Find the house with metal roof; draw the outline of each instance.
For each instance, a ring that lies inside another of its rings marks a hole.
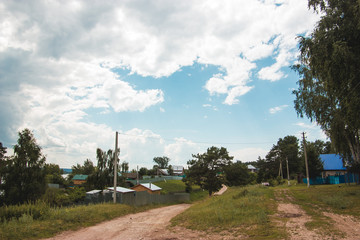
[[[86,181],[88,177],[88,175],[84,175],[78,174],[79,175],[75,175],[72,179],[72,180],[75,186],[76,185],[80,185],[86,182]]]
[[[131,193],[136,191],[134,190],[122,187],[116,187],[116,192],[119,193]],[[114,191],[114,187],[108,187],[107,189],[111,191]]]
[[[324,178],[328,176],[336,176],[343,175],[347,173],[347,169],[346,168],[343,164],[343,161],[340,155],[336,154],[320,154],[320,158],[323,163],[324,169],[324,170],[322,173],[322,177]]]
[[[155,185],[156,184],[148,183],[141,183],[143,184],[139,184],[131,188],[132,189],[138,192],[145,191],[146,191],[151,194],[160,194],[161,188]]]

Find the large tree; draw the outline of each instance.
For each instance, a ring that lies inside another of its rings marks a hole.
[[[194,183],[198,185],[203,189],[208,191],[210,196],[221,188],[223,183],[225,183],[224,172],[224,167],[230,165],[233,158],[232,156],[229,156],[227,149],[222,147],[218,148],[213,146],[213,147],[208,148],[206,153],[200,154],[192,155],[194,159],[188,161],[189,168],[186,173],[186,177],[185,181],[189,184],[190,183]]]
[[[276,145],[274,145],[264,159],[259,158],[258,162],[254,165],[259,168],[258,182],[264,181],[269,179],[277,177],[281,172],[283,177],[286,177],[287,170],[287,166],[286,161],[288,161],[289,171],[290,175],[296,175],[302,171],[302,162],[299,156],[299,150],[298,139],[294,136],[286,136],[283,138],[279,138],[279,139]]]
[[[299,116],[303,117],[304,115],[317,122],[328,135],[331,139],[337,153],[341,154],[347,159],[354,162],[356,164],[360,163],[360,120],[359,116],[360,110],[360,41],[360,1],[356,0],[309,0],[309,7],[322,14],[321,19],[317,24],[309,37],[299,37],[300,51],[299,62],[301,63],[292,67],[300,74],[300,79],[298,82],[299,88],[293,92],[296,96],[295,104],[295,108]]]
[[[19,137],[17,144],[14,147],[14,156],[10,157],[6,162],[6,164],[3,170],[3,181],[1,188],[4,192],[4,202],[7,204],[15,204],[30,201],[34,201],[39,198],[45,191],[46,187],[45,176],[45,172],[43,169],[45,162],[45,158],[41,151],[41,147],[37,143],[32,133],[28,128],[18,133]]]
[[[164,156],[162,157],[155,157],[154,156],[153,161],[157,164],[158,168],[162,169],[166,169],[168,166],[170,159],[168,157]]]

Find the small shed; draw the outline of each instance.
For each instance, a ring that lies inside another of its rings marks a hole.
[[[78,174],[80,175],[75,175],[72,179],[72,180],[74,183],[74,185],[80,185],[86,182],[86,181],[88,177],[88,175],[84,175]]]
[[[132,189],[138,192],[145,191],[146,191],[151,194],[160,194],[161,188],[151,183],[142,183],[144,184],[139,184],[131,188]]]
[[[247,166],[247,167],[249,171],[255,173],[257,170],[254,166],[250,165]]]
[[[124,194],[128,193],[132,193],[136,191],[134,190],[122,187],[116,187],[116,192],[119,193]],[[108,190],[113,191],[114,191],[114,187],[108,187]]]

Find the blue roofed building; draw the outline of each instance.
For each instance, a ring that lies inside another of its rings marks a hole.
[[[328,176],[336,176],[345,175],[347,172],[347,168],[343,165],[343,161],[340,155],[336,154],[320,154],[320,158],[323,163],[324,169],[322,176],[324,178]]]

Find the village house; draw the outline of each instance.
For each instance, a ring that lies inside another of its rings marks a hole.
[[[75,175],[72,179],[72,180],[75,186],[76,185],[80,185],[84,183],[86,183],[86,181],[88,177],[88,175],[84,175],[78,174],[79,175]]]
[[[145,191],[146,191],[150,194],[160,194],[161,188],[151,183],[142,183],[144,184],[139,184],[131,188],[132,189],[138,192]]]

